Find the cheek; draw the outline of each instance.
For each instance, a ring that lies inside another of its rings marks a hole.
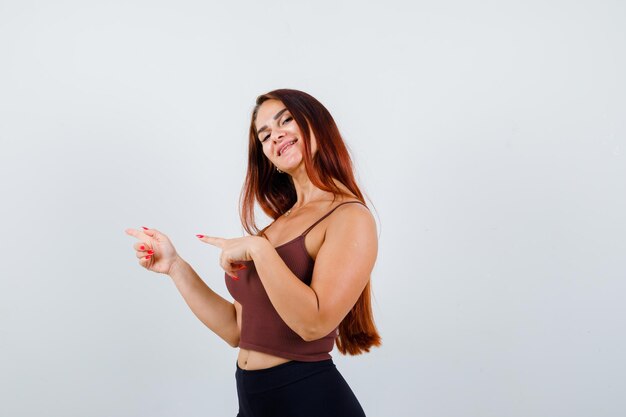
[[[289,130],[296,136],[301,137],[302,135],[302,133],[298,125],[294,122],[292,122],[289,127]]]
[[[271,159],[271,155],[270,148],[267,144],[262,144],[262,146],[261,148],[266,158]]]

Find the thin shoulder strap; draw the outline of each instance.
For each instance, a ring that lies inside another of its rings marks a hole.
[[[336,206],[326,214],[318,220],[303,232],[302,235],[303,236],[305,235],[311,230],[319,223],[331,214],[339,207],[345,204],[354,203],[358,203],[363,205],[367,207],[365,204],[360,201],[356,200],[352,200],[354,201],[349,201],[341,203]]]

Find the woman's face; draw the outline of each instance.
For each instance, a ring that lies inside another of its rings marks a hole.
[[[255,124],[257,131],[257,139],[261,142],[263,151],[267,158],[277,167],[282,171],[292,173],[301,165],[304,167],[303,163],[304,147],[301,131],[290,113],[280,100],[271,99],[262,103],[257,113]],[[316,150],[316,142],[313,134],[310,131],[311,141],[311,151],[314,156]]]

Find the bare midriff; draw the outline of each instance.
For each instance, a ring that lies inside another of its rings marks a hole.
[[[238,364],[241,369],[248,370],[256,370],[269,368],[291,361],[287,359],[256,351],[240,348],[238,356]]]

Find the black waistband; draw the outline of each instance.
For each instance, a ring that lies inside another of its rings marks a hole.
[[[325,373],[331,371],[336,371],[336,367],[331,358],[326,360],[313,362],[291,361],[270,368],[255,370],[245,370],[240,368],[237,363],[236,378],[238,381],[239,389],[245,389],[246,393],[251,394],[267,392],[287,386],[321,373]]]

